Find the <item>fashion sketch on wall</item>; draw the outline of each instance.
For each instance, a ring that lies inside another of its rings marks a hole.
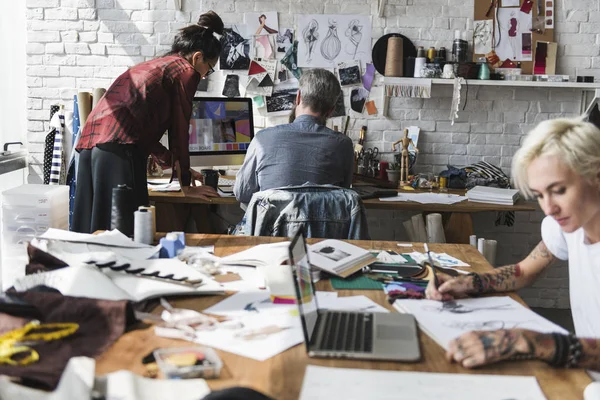
[[[224,33],[221,39],[222,47],[220,58],[220,69],[225,70],[247,70],[250,63],[250,40],[245,38],[246,32],[246,25],[232,25],[234,26],[224,28]]]
[[[277,53],[286,53],[288,49],[292,46],[294,39],[294,34],[292,28],[281,28],[277,36]]]
[[[371,59],[371,16],[346,14],[327,15],[317,14],[305,14],[297,17],[299,39],[298,44],[298,66],[306,67],[335,68],[339,62],[360,60],[363,68]]]

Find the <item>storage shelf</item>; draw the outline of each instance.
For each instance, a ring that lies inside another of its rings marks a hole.
[[[508,81],[488,80],[466,79],[467,85],[476,86],[523,87],[558,88],[570,88],[586,90],[591,90],[600,89],[600,82],[591,83],[571,82],[555,82],[533,81]],[[432,84],[453,85],[455,79],[445,79],[403,78],[383,77],[381,82],[385,85],[394,85],[413,82],[430,80]]]

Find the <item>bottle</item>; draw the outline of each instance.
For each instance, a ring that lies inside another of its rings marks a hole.
[[[467,60],[468,42],[462,38],[461,32],[457,29],[455,32],[455,38],[453,42],[452,53],[454,62],[466,62]]]

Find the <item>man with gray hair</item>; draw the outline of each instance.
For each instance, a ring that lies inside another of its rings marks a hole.
[[[325,126],[326,119],[330,116],[334,109],[341,92],[340,84],[334,74],[324,69],[305,69],[299,81],[299,89],[296,97],[295,120],[291,123],[264,129],[258,132],[250,144],[243,164],[236,177],[234,191],[236,198],[242,203],[248,203],[255,192],[291,185],[301,185],[307,182],[318,184],[331,184],[346,188],[350,188],[353,171],[353,144],[350,138]]]

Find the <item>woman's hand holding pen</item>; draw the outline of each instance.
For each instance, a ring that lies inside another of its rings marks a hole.
[[[449,301],[458,298],[463,298],[473,291],[473,280],[471,276],[452,277],[446,274],[437,272],[436,274],[439,285],[437,289],[433,278],[429,282],[425,293],[427,299],[442,301]]]

